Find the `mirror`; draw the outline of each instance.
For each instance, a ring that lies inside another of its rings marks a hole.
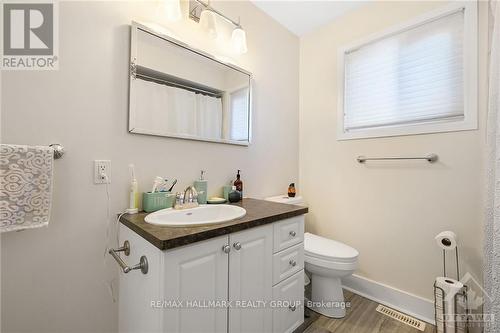
[[[248,145],[250,141],[251,115],[250,111],[251,99],[251,74],[231,64],[222,62],[203,52],[192,48],[166,35],[161,34],[143,25],[133,22],[131,33],[131,53],[129,107],[129,132],[133,133],[244,145]]]

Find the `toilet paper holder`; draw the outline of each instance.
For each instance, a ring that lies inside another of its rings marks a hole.
[[[438,287],[435,281],[434,286],[434,296],[435,318],[435,332],[440,333],[469,333],[469,312],[467,304],[467,287],[466,285],[450,299],[448,298],[444,289],[439,286]],[[448,305],[447,302],[451,302],[453,318],[448,318],[446,311]]]
[[[467,304],[467,295],[468,287],[464,285],[450,298],[445,290],[437,284],[439,277],[434,283],[434,299],[436,330],[437,333],[469,333],[469,312]],[[457,238],[456,234],[451,231],[445,231],[438,234],[435,238],[437,245],[443,250],[443,270],[444,282],[452,284],[456,283],[460,280],[459,257],[459,252]],[[455,250],[456,270],[457,281],[447,278],[446,261],[446,252]],[[453,318],[448,318],[449,313],[453,314]],[[447,314],[447,309],[451,311]],[[441,278],[441,284],[443,282]]]

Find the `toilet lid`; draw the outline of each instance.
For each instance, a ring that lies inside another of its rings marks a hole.
[[[319,258],[326,260],[337,261],[353,261],[358,257],[359,253],[357,250],[347,245],[340,242],[329,239],[309,233],[304,233],[304,247],[306,256],[309,256]]]

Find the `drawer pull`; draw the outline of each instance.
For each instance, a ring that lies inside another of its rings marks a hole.
[[[293,306],[289,306],[289,308],[293,313],[296,309],[296,307],[294,304]]]
[[[233,246],[236,250],[240,250],[241,248],[241,243],[239,242],[235,242],[233,245]]]
[[[226,244],[226,246],[225,244],[222,248],[222,251],[227,254],[230,252],[230,246]]]
[[[289,234],[291,237],[295,237],[296,236],[296,232],[293,230],[292,229],[289,233]]]
[[[289,264],[293,267],[295,267],[297,263],[295,260],[291,259],[289,262]]]

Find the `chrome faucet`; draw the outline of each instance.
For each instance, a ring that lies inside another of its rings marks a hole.
[[[176,198],[174,206],[174,209],[182,209],[193,208],[198,206],[198,193],[194,187],[192,186],[188,186],[184,192],[184,193],[177,192],[176,194]]]

